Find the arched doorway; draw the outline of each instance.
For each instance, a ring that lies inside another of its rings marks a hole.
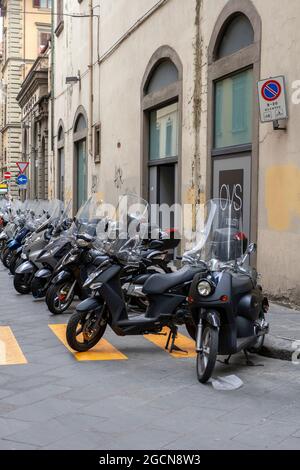
[[[259,126],[258,107],[254,106],[256,89],[256,84],[260,76],[260,57],[261,23],[260,18],[251,1],[247,0],[230,0],[223,9],[216,23],[210,42],[208,53],[208,151],[207,179],[208,196],[226,198],[243,209],[244,231],[253,241],[257,239],[258,173]]]
[[[59,127],[57,141],[57,192],[58,198],[63,201],[64,201],[65,195],[65,187],[64,189],[65,183],[65,152],[64,129],[62,123]]]
[[[74,138],[73,136],[74,144],[74,208],[76,212],[80,207],[87,199],[88,194],[87,189],[88,178],[87,157],[87,122],[86,118],[84,114],[80,112],[77,116],[75,121],[74,132]]]
[[[148,199],[151,205],[161,205],[165,204],[170,207],[181,201],[181,176],[181,138],[182,94],[182,65],[175,51],[167,46],[163,46],[152,56],[145,73],[142,85],[142,118],[143,126],[142,130],[143,160],[142,193]],[[157,213],[156,222],[163,228],[164,223],[161,214]],[[174,214],[168,226],[174,226]]]

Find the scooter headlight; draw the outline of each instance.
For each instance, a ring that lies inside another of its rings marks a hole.
[[[197,289],[200,296],[207,297],[212,294],[213,290],[213,288],[210,282],[206,280],[201,280],[198,284]]]

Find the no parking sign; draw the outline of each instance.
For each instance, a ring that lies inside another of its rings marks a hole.
[[[261,122],[268,122],[275,121],[283,119],[287,119],[288,115],[287,111],[286,96],[286,92],[285,81],[284,76],[280,76],[276,77],[258,81],[258,93],[260,110],[260,114]]]

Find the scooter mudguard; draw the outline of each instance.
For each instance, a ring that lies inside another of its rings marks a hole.
[[[62,271],[52,279],[52,284],[55,284],[62,281],[72,281],[73,279],[72,274],[67,271]]]
[[[52,273],[49,269],[43,268],[44,269],[40,269],[35,275],[35,278],[44,279],[49,279],[51,277]]]
[[[25,261],[27,262],[22,263],[16,270],[15,274],[27,274],[32,273],[34,272],[36,268],[35,267],[30,261]]]
[[[21,246],[16,250],[16,254],[20,254],[22,251],[23,247]]]
[[[219,329],[220,327],[220,319],[219,315],[216,311],[212,311],[212,310],[207,312],[206,317],[207,322],[214,328]]]
[[[20,247],[19,243],[18,243],[14,240],[10,242],[9,242],[7,246],[7,248],[11,250],[12,251],[13,251]]]
[[[79,303],[79,304],[76,309],[77,312],[82,312],[80,313],[87,312],[93,310],[102,309],[103,304],[100,299],[98,300],[97,300],[94,298],[89,298]]]

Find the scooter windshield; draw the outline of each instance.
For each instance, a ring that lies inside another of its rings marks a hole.
[[[104,206],[102,198],[100,193],[94,193],[81,207],[78,211],[75,217],[72,225],[70,231],[75,237],[81,234],[88,234],[95,237],[98,224],[101,222],[105,214]]]
[[[247,245],[246,237],[242,230],[242,207],[227,200],[219,199],[212,199],[199,208],[197,216],[197,230],[195,234],[195,243],[192,249],[184,253],[183,257],[183,261],[193,264],[204,262],[210,265],[211,269],[215,268],[218,269],[220,265],[229,264],[238,260],[241,258]]]
[[[148,222],[149,216],[149,203],[139,196],[134,194],[127,194],[120,197],[116,210],[114,218],[109,223],[106,242],[104,246],[105,251],[116,256],[121,260],[125,261],[128,263],[137,261],[143,244],[143,240],[148,237],[149,226]]]

